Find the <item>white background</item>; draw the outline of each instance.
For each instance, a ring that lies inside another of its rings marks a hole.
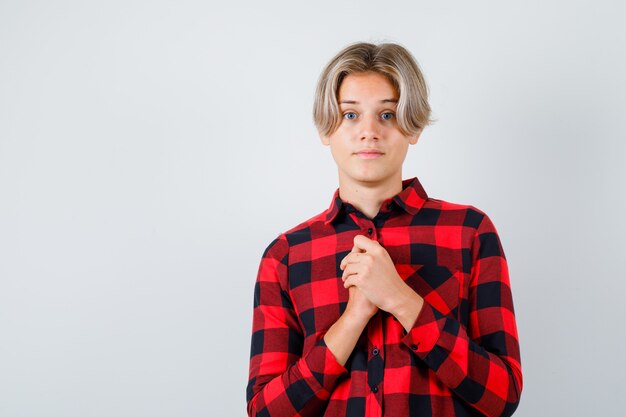
[[[398,41],[416,55],[429,84],[436,123],[426,130],[405,161],[404,178],[418,176],[431,197],[477,206],[491,217],[499,232],[509,263],[521,343],[525,387],[516,416],[564,416],[619,415],[626,407],[625,324],[624,235],[626,231],[623,160],[626,155],[626,52],[625,7],[621,1],[414,2],[317,2],[101,1],[0,1],[0,416],[244,416],[253,288],[261,253],[277,234],[327,208],[337,184],[337,171],[328,149],[320,144],[310,116],[317,77],[329,58],[354,41]]]

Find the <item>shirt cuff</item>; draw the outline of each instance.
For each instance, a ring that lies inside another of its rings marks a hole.
[[[327,346],[322,337],[303,359],[301,370],[303,376],[315,392],[320,392],[318,396],[324,398],[328,397],[335,387],[339,379],[347,373],[346,368],[337,362],[336,358]]]
[[[439,339],[445,323],[445,316],[432,307],[428,302],[424,301],[423,306],[411,330],[403,337],[402,342],[423,359],[431,352]]]

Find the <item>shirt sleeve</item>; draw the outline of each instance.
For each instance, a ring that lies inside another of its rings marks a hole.
[[[288,290],[288,259],[289,247],[285,235],[281,235],[268,246],[261,260],[255,285],[252,334],[247,393],[247,411],[249,416],[277,417],[318,415],[328,400],[339,378],[348,372],[337,361],[324,342],[322,334],[316,336],[317,343],[303,355],[303,333]]]
[[[522,375],[518,337],[506,259],[496,230],[490,219],[482,212],[483,217],[476,231],[471,252],[472,262],[468,298],[469,318],[467,328],[453,317],[442,314],[426,301],[412,328],[403,339],[404,343],[435,372],[438,378],[460,398],[486,416],[511,416],[517,407],[522,389]]]

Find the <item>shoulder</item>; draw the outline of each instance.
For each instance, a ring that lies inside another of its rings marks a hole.
[[[439,214],[436,223],[437,227],[442,226],[458,226],[454,228],[466,236],[473,257],[484,258],[494,256],[500,256],[505,259],[504,251],[496,227],[486,212],[473,205],[453,203],[444,200],[429,198],[423,207],[433,210]]]
[[[437,214],[438,218],[437,225],[455,225],[473,229],[477,231],[485,226],[489,226],[493,227],[491,220],[487,214],[482,210],[473,205],[457,203],[429,197],[425,203],[422,209],[430,210]]]
[[[307,241],[311,240],[311,229],[318,226],[321,227],[326,217],[326,211],[317,214],[304,221],[281,232],[273,239],[264,251],[264,257],[271,255],[274,257],[283,257],[288,255],[290,247]]]

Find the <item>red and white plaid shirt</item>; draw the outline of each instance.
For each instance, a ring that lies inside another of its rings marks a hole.
[[[337,190],[328,209],[278,236],[265,250],[259,267],[254,294],[254,308],[247,402],[249,416],[369,416],[510,416],[517,408],[522,388],[522,376],[518,338],[506,259],[494,225],[485,213],[472,206],[455,204],[428,197],[417,178],[403,180],[403,191],[383,202],[378,214],[371,220],[350,204],[342,201]],[[426,301],[409,333],[390,313],[380,311],[371,319],[345,366],[340,365],[324,343],[323,336],[345,310],[349,291],[342,286],[340,262],[351,251],[356,233],[375,239],[387,250],[399,274]]]

